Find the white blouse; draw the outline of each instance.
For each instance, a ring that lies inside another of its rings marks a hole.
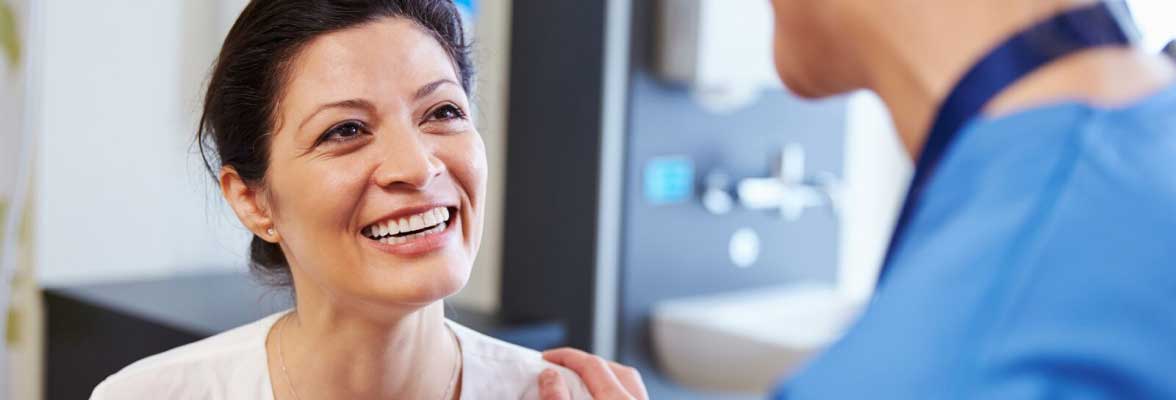
[[[285,312],[280,312],[244,326],[136,362],[107,378],[94,389],[90,400],[159,399],[243,400],[245,399],[274,400],[265,344],[268,333],[273,325]],[[538,352],[489,337],[453,322],[446,321],[457,337],[461,348],[463,367],[460,399],[539,399],[538,376],[545,368],[557,368],[568,384],[573,399],[592,399],[586,387],[574,372],[546,362]]]

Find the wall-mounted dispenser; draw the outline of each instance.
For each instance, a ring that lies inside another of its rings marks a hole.
[[[767,0],[660,0],[657,5],[655,72],[661,79],[688,86],[695,99],[703,108],[713,112],[729,112],[752,104],[760,97],[761,91],[782,88],[774,68],[772,53],[772,11]]]

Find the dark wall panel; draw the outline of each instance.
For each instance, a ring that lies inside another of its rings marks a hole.
[[[604,1],[556,0],[526,0],[513,2],[510,83],[507,140],[507,175],[505,201],[503,257],[502,310],[506,318],[517,321],[556,318],[567,325],[569,343],[585,349],[590,343],[597,207],[597,172],[599,168]]]

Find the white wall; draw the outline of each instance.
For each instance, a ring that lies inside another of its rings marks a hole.
[[[39,109],[35,124],[41,139],[37,161],[36,224],[36,252],[39,279],[46,285],[163,276],[213,270],[243,270],[247,236],[215,192],[191,147],[199,101],[199,88],[223,34],[214,8],[234,1],[212,2],[205,0],[60,0],[45,2],[44,60]]]
[[[861,92],[850,96],[849,113],[844,158],[844,186],[839,243],[839,287],[851,299],[865,300],[871,295],[912,171],[912,162],[901,145],[886,108],[877,96],[868,92]]]
[[[1143,36],[1143,46],[1152,51],[1159,51],[1171,40],[1176,38],[1176,0],[1126,0]]]

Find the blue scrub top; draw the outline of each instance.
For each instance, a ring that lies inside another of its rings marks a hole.
[[[930,181],[887,276],[865,314],[843,339],[778,388],[775,399],[1044,399],[1176,399],[1176,85],[1126,107],[1106,109],[1075,103],[1055,104],[999,118],[973,122],[961,133]]]

